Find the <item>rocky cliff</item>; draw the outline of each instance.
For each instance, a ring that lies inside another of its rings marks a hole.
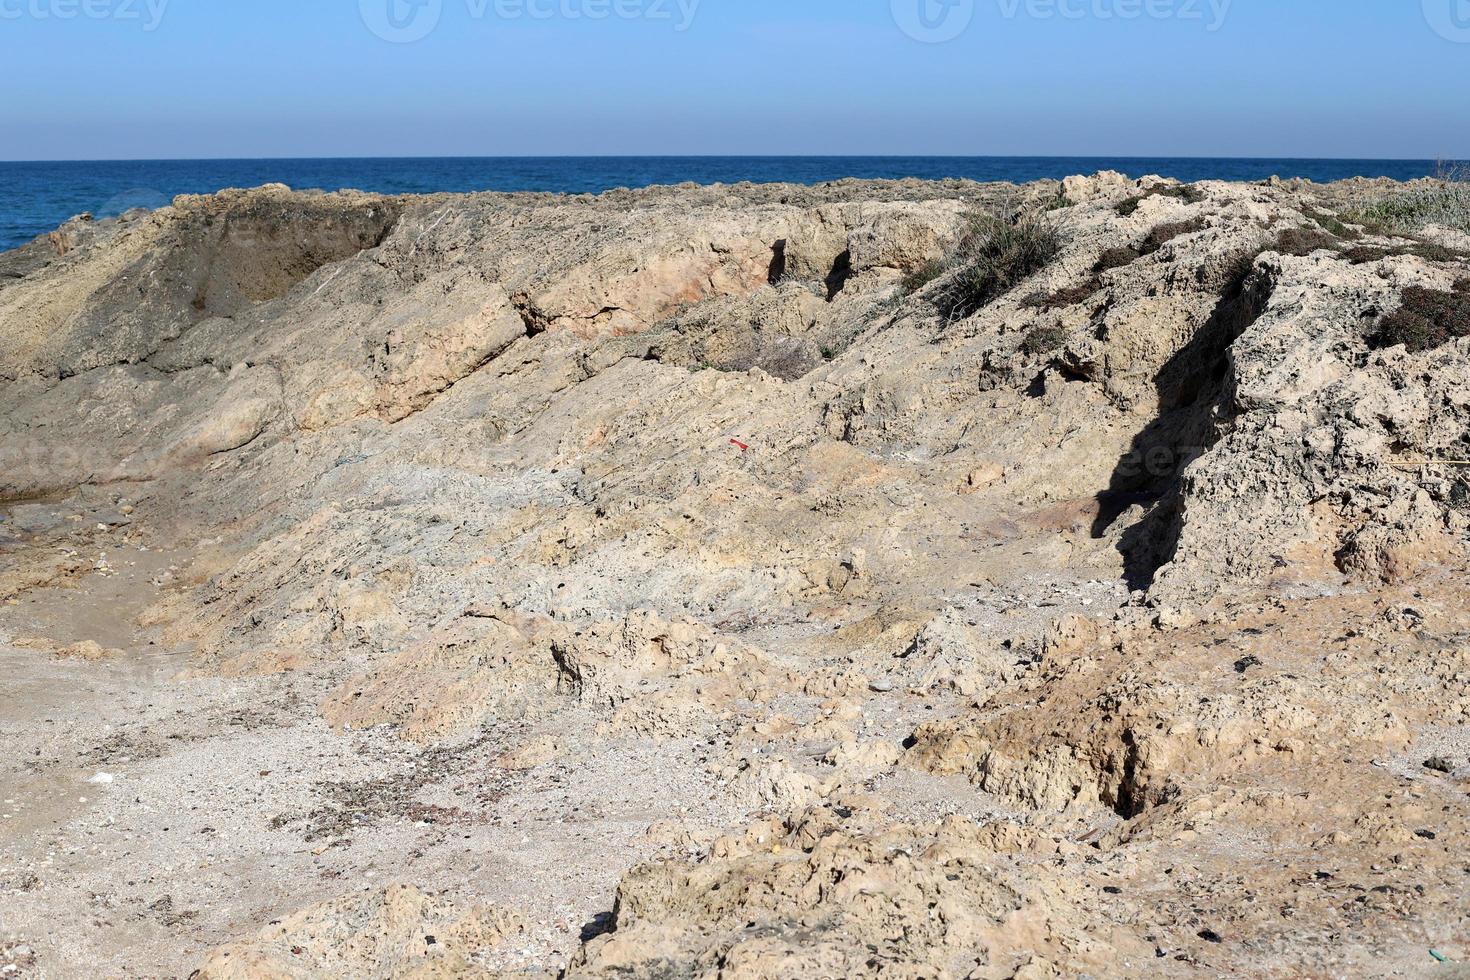
[[[0,727],[19,750],[7,763],[4,954],[26,975],[373,976],[1019,976],[1417,971],[1470,952],[1463,857],[1469,768],[1470,240],[1462,229],[1380,227],[1361,202],[1404,190],[1384,183],[1181,184],[1106,174],[1024,186],[915,182],[662,188],[597,196],[303,194],[278,186],[192,198],[104,223],[80,219],[0,261],[0,637],[24,708]]]

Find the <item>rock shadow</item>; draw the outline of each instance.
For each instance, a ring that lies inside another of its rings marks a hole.
[[[1235,410],[1235,380],[1230,353],[1231,345],[1263,314],[1271,294],[1272,282],[1254,268],[1254,255],[1242,255],[1230,266],[1215,309],[1189,342],[1164,364],[1153,379],[1159,400],[1159,414],[1132,439],[1129,451],[1116,463],[1107,488],[1098,494],[1099,511],[1091,532],[1096,539],[1104,536],[1127,510],[1139,504],[1150,508],[1144,517],[1123,533],[1118,547],[1124,558],[1125,579],[1132,590],[1149,589],[1158,570],[1174,558],[1183,524],[1182,476],[1189,465],[1217,444]]]

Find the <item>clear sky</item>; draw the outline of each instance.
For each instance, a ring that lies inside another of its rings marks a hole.
[[[1137,155],[1470,158],[1470,0],[0,0],[0,159],[579,154],[852,154]]]

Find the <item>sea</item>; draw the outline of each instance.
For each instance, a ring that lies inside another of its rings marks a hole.
[[[164,206],[176,195],[279,182],[298,189],[355,189],[388,193],[464,192],[485,190],[598,193],[611,189],[683,183],[787,182],[813,184],[845,178],[955,178],[1019,182],[1115,169],[1135,177],[1153,174],[1189,181],[1206,179],[1257,180],[1273,176],[1307,178],[1321,182],[1360,176],[1407,180],[1435,174],[1442,162],[1419,160],[1073,157],[962,157],[900,156],[870,157],[652,156],[648,157],[564,157],[142,160],[120,161],[0,162],[0,251],[17,247],[84,211],[105,218],[133,208]]]

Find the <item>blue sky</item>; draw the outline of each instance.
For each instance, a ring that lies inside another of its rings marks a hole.
[[[0,159],[541,154],[961,154],[1411,157],[1470,157],[1470,0],[0,0]],[[370,27],[397,24],[427,35],[404,44],[382,39]],[[901,29],[929,23],[938,36],[953,32],[968,20],[953,40],[926,44]]]

